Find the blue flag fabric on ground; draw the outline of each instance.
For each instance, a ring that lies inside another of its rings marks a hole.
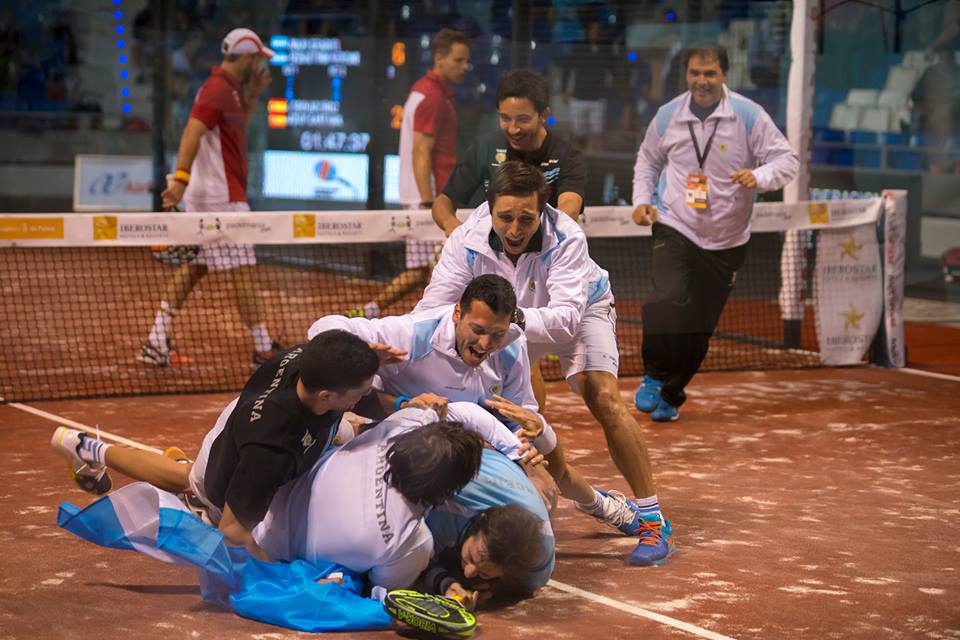
[[[203,600],[229,608],[242,617],[309,632],[389,629],[391,620],[379,601],[362,597],[363,581],[349,569],[333,563],[321,566],[302,561],[286,562],[264,562],[252,557],[245,548],[228,546],[220,532],[203,523],[187,510],[177,497],[145,483],[133,483],[99,499],[82,510],[67,501],[60,504],[58,526],[84,539],[104,547],[136,551],[168,563],[198,568]],[[343,573],[343,585],[315,582],[333,572]]]

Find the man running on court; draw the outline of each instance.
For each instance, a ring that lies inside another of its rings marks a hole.
[[[617,382],[619,354],[616,339],[616,314],[608,274],[589,258],[585,233],[577,223],[547,203],[548,185],[539,170],[519,161],[506,161],[494,172],[486,201],[448,238],[431,280],[414,314],[446,306],[458,299],[465,284],[481,273],[496,273],[511,281],[518,296],[517,320],[528,340],[531,361],[551,353],[559,356],[562,373],[604,429],[609,452],[637,498],[631,504],[640,513],[639,544],[627,560],[634,565],[648,565],[663,562],[670,552],[670,523],[662,516],[642,431],[621,400]],[[601,518],[603,497],[598,493],[594,502],[585,496],[578,508]]]

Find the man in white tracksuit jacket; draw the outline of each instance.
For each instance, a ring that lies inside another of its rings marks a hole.
[[[573,466],[567,464],[554,430],[539,413],[531,385],[527,342],[522,330],[511,322],[517,308],[517,299],[511,284],[499,275],[488,274],[469,279],[460,289],[456,304],[447,304],[422,312],[374,319],[327,316],[316,321],[309,329],[310,336],[334,329],[348,331],[368,342],[394,346],[407,354],[399,363],[382,365],[378,372],[382,390],[396,397],[396,410],[406,406],[412,398],[428,392],[442,396],[452,402],[470,402],[498,410],[507,421],[528,433],[543,430],[532,442],[549,462],[548,470],[554,477],[563,495],[577,502],[597,506],[594,516],[628,535],[638,535],[643,524],[634,505],[618,492],[595,490]]]
[[[517,319],[528,340],[531,362],[551,353],[559,356],[562,373],[572,388],[582,396],[591,412],[603,427],[611,456],[637,497],[629,503],[637,509],[639,544],[628,560],[635,565],[660,564],[669,555],[669,526],[660,512],[647,451],[639,425],[621,401],[617,384],[619,357],[616,339],[616,314],[608,274],[589,258],[585,234],[577,223],[546,203],[547,183],[539,170],[517,161],[506,161],[496,170],[488,190],[488,201],[477,208],[470,218],[450,235],[421,302],[415,307],[415,313],[455,302],[466,283],[480,274],[498,274],[512,283],[517,295]],[[601,507],[599,498],[591,502],[589,494],[574,498],[580,509],[599,516]],[[551,460],[551,472],[558,473]]]
[[[643,341],[644,379],[634,398],[638,410],[652,413],[653,421],[670,421],[679,418],[678,408],[687,399],[683,390],[698,370],[746,252],[755,191],[770,191],[783,187],[795,177],[799,168],[799,157],[762,107],[724,86],[729,63],[724,48],[708,44],[689,49],[684,55],[688,91],[661,107],[648,128],[636,160],[633,189],[634,223],[653,226],[653,293],[643,307]],[[654,208],[654,185],[659,196],[659,208]]]

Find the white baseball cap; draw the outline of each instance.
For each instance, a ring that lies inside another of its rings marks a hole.
[[[229,32],[224,39],[222,43],[221,50],[224,55],[235,54],[258,54],[271,59],[275,54],[273,50],[263,45],[262,41],[254,31],[246,28],[236,28]]]

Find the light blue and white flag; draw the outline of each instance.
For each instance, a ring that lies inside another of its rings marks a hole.
[[[220,532],[197,519],[174,495],[139,481],[124,487],[81,509],[68,502],[61,503],[58,515],[58,526],[100,546],[136,551],[168,563],[198,568],[203,600],[227,607],[241,616],[289,628],[310,632],[389,629],[391,620],[379,601],[362,597],[363,583],[357,574],[342,566],[332,563],[321,566],[302,561],[268,563],[253,558],[245,548],[228,546]],[[343,584],[317,584],[317,580],[335,572],[343,573]]]

